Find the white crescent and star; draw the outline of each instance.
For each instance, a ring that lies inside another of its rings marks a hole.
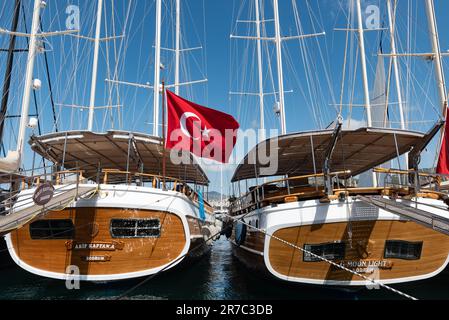
[[[184,112],[180,118],[180,128],[184,135],[185,135],[193,139],[194,140],[198,140],[201,138],[197,137],[193,137],[187,129],[186,123],[188,118],[194,118],[201,122],[201,120],[195,113],[189,112]],[[209,134],[210,130],[205,126],[203,130],[201,130],[202,132],[203,137],[209,137]]]

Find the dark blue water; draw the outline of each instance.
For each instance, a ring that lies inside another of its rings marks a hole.
[[[283,282],[267,279],[257,274],[250,272],[232,256],[230,243],[223,238],[215,243],[209,257],[187,267],[159,275],[129,294],[126,299],[180,299],[184,300],[211,299],[343,299],[351,300],[368,299],[403,299],[395,294],[382,289],[369,289],[348,290],[337,288],[328,288],[317,286],[293,285]],[[0,299],[115,299],[144,279],[139,279],[107,283],[88,283],[82,282],[79,290],[67,290],[64,281],[53,280],[39,277],[22,270],[12,262],[1,266],[0,281]],[[421,299],[449,299],[449,272],[444,272],[432,279],[401,285],[394,285],[395,288]]]

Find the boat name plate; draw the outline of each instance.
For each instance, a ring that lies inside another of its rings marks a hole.
[[[109,251],[122,250],[124,246],[124,243],[119,241],[105,242],[92,242],[88,243],[71,241],[67,241],[66,244],[67,250],[92,250]]]

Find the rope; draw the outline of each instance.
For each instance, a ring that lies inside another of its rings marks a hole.
[[[243,217],[238,219],[228,214],[224,214],[234,220],[241,220],[242,223],[251,228],[255,229],[260,232],[285,244],[299,250],[323,261],[329,264],[346,271],[361,278],[374,284],[382,287],[399,295],[412,300],[419,300],[412,296],[391,287],[373,279],[367,277],[359,273],[336,263],[314,253],[293,244],[278,237],[268,233],[261,229],[251,225],[243,221]]]
[[[141,286],[158,275],[159,274],[167,269],[177,262],[190,255],[190,254],[209,242],[211,240],[215,238],[216,236],[224,234],[228,229],[232,227],[232,225],[228,225],[228,226],[221,230],[221,231],[216,233],[212,235],[204,241],[204,243],[199,244],[187,252],[171,262],[163,268],[157,272],[149,276],[128,290],[126,291],[115,299],[113,300],[120,300],[122,299]],[[244,214],[240,219],[242,219],[251,212],[247,212],[249,213]]]

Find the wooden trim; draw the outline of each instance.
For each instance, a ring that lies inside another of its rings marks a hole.
[[[186,244],[185,232],[182,220],[172,213],[148,210],[131,210],[115,208],[68,208],[61,211],[49,212],[43,220],[50,219],[72,219],[76,228],[74,241],[81,243],[103,242],[110,243],[119,241],[123,243],[122,250],[108,251],[109,261],[98,262],[94,261],[86,261],[83,257],[104,255],[104,251],[98,250],[68,250],[66,245],[67,239],[55,240],[32,240],[29,231],[29,224],[11,233],[11,237],[13,249],[21,261],[33,267],[43,271],[64,274],[67,266],[78,265],[81,275],[108,275],[137,272],[159,267],[176,259],[182,251]],[[110,231],[110,221],[114,218],[159,218],[161,222],[161,235],[157,238],[112,238]],[[99,231],[95,233],[91,232],[94,227]]]

